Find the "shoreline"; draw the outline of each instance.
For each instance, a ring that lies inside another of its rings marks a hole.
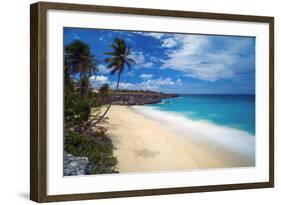
[[[112,140],[115,149],[113,154],[117,157],[118,163],[117,168],[120,173],[154,171],[171,171],[217,168],[246,167],[255,166],[253,156],[247,156],[250,154],[237,151],[224,143],[220,143],[212,136],[205,136],[204,133],[198,132],[192,128],[192,122],[185,124],[179,122],[179,118],[169,119],[170,115],[164,116],[158,116],[163,113],[154,113],[150,110],[141,110],[142,106],[124,106],[112,105],[107,116],[107,123],[103,125],[107,128],[108,135]],[[178,125],[170,125],[174,120]],[[179,123],[182,126],[178,128]]]

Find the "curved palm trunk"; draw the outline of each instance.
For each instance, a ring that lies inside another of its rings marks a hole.
[[[80,88],[79,93],[80,91],[80,97],[84,96],[83,95],[83,89],[82,82],[81,73],[80,75],[80,81],[79,79]]]
[[[83,92],[83,88],[84,90],[83,85],[83,81],[84,75],[83,71],[80,71],[80,75],[79,79],[80,77],[79,81],[80,87],[79,94],[80,92],[80,97],[82,98],[84,93]],[[82,69],[81,67],[80,69]]]
[[[112,104],[112,102],[110,102],[110,103],[101,117],[88,128],[83,132],[83,134],[87,132],[91,127],[99,123],[105,116],[109,110]],[[121,73],[118,74],[118,79],[117,84],[115,90],[116,91],[118,90],[119,86],[120,79]]]

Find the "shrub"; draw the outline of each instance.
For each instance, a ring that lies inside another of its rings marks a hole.
[[[116,169],[117,161],[116,157],[113,156],[113,146],[112,142],[109,138],[105,136],[101,138],[99,138],[84,136],[80,134],[71,132],[65,134],[65,151],[70,153],[76,156],[84,156],[88,157],[92,167],[92,174],[117,173]]]
[[[78,92],[75,92],[71,90],[66,87],[65,90],[64,98],[65,104],[64,112],[65,122],[66,127],[71,127],[75,125],[82,125],[83,123],[88,121],[91,114],[91,108],[96,105],[96,95],[91,93],[90,93],[86,96],[82,98],[80,97]]]

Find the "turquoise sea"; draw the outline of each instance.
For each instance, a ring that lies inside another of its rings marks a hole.
[[[237,129],[245,131],[252,135],[255,135],[255,95],[197,95],[181,95],[176,98],[171,98],[163,99],[161,103],[157,104],[145,105],[152,108],[157,108],[157,110],[164,111],[177,114],[184,116],[189,119],[195,120],[205,120],[215,124]]]
[[[141,106],[133,106],[133,109],[137,112],[153,120],[157,121],[160,125],[184,138],[182,139],[192,138],[193,140],[215,145],[228,150],[235,152],[245,159],[248,159],[254,162],[255,160],[255,95],[180,95],[179,97],[163,99],[160,103]]]

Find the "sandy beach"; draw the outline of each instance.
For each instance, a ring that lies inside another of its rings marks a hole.
[[[114,153],[118,161],[118,169],[120,173],[133,172],[155,171],[182,170],[218,168],[240,167],[247,166],[253,166],[254,164],[253,160],[241,157],[241,155],[233,151],[215,143],[206,142],[196,133],[191,130],[180,134],[170,129],[161,123],[137,112],[132,107],[126,106],[119,106],[113,105],[107,115],[107,123],[103,125],[107,127],[109,136],[112,140],[115,148]]]

